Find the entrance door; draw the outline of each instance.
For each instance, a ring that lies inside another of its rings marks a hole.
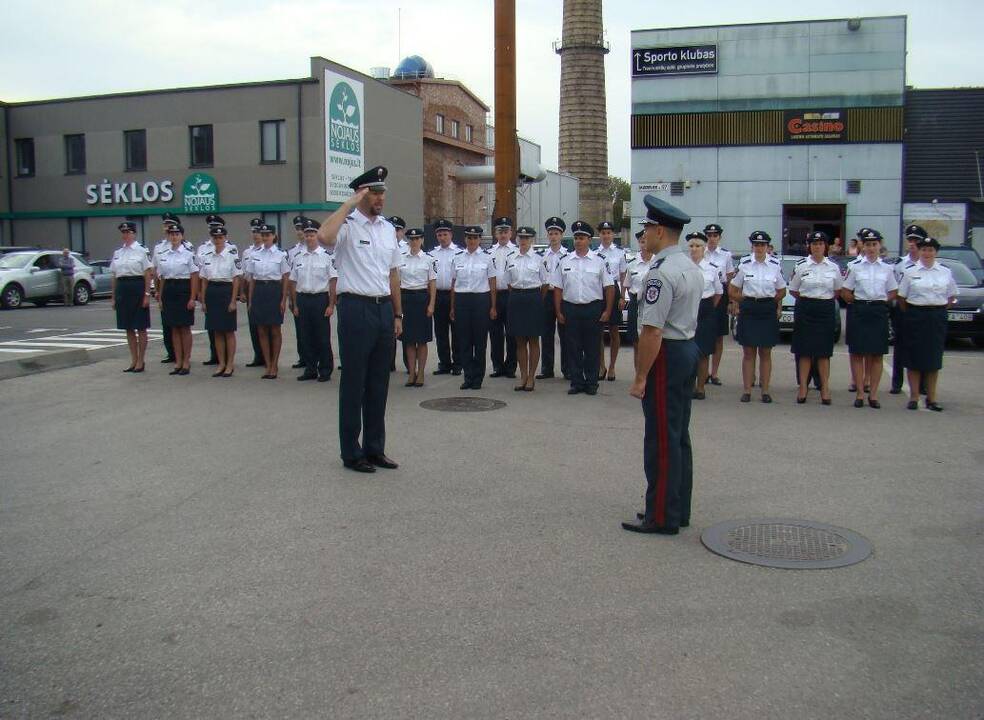
[[[824,231],[833,242],[836,237],[845,238],[846,221],[845,204],[817,204],[813,205],[783,205],[783,223],[782,254],[808,255],[808,247],[805,241],[808,234],[815,231]]]

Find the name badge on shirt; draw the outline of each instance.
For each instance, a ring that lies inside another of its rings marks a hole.
[[[369,245],[371,244],[369,240],[361,239],[359,241],[360,246],[361,245]]]
[[[573,269],[569,267],[565,267],[563,270],[563,272],[569,272]]]

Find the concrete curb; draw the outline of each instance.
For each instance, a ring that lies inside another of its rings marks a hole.
[[[126,345],[95,349],[97,350],[73,349],[39,354],[28,358],[16,358],[8,360],[0,361],[0,381],[25,376],[90,364],[103,360],[116,357],[128,356],[129,351]],[[158,341],[151,340],[151,345]]]

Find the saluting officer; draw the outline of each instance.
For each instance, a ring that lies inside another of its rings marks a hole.
[[[250,277],[248,272],[250,257],[262,248],[262,238],[258,229],[264,224],[261,218],[255,217],[249,221],[252,244],[243,251],[242,258],[244,269],[243,283],[240,288],[240,302],[246,303],[248,286]],[[247,313],[250,337],[253,351],[253,358],[245,367],[260,367],[265,365],[262,354],[257,327],[251,313]]]
[[[561,260],[551,280],[554,291],[555,310],[558,322],[566,325],[566,340],[571,386],[567,394],[585,393],[594,396],[597,392],[598,382],[599,352],[602,323],[607,322],[612,312],[614,299],[612,276],[604,260],[588,248],[593,231],[589,224],[579,220],[571,225],[576,250]]]
[[[699,352],[693,340],[704,282],[700,269],[683,253],[679,243],[680,232],[691,218],[677,208],[648,194],[644,199],[647,212],[643,242],[655,253],[652,266],[643,285],[639,316],[639,338],[636,373],[630,394],[641,399],[645,418],[644,465],[647,482],[644,511],[637,516],[637,522],[622,522],[623,529],[635,532],[676,535],[681,527],[689,527],[691,505],[693,460],[689,429],[691,405]]]
[[[504,377],[514,378],[517,364],[515,339],[507,335],[506,328],[508,309],[508,291],[504,277],[506,261],[517,252],[517,246],[512,241],[513,224],[509,217],[499,217],[493,222],[495,242],[490,250],[495,265],[496,275],[496,315],[491,322],[490,331],[490,355],[493,371],[489,376],[493,378]]]
[[[331,330],[330,319],[334,309],[330,301],[330,281],[337,276],[334,260],[319,243],[318,234],[321,224],[312,219],[306,219],[304,226],[305,248],[295,256],[289,274],[289,282],[292,312],[297,319],[298,334],[297,341],[301,356],[305,362],[305,372],[296,379],[300,381],[315,380],[325,382],[330,380],[334,367],[334,360],[330,339]]]
[[[890,312],[891,323],[894,334],[893,363],[890,394],[900,394],[908,365],[906,361],[906,352],[905,325],[902,321],[902,303],[897,299]],[[914,268],[920,259],[919,242],[928,237],[927,231],[918,224],[909,224],[904,231],[908,253],[903,257],[893,267],[896,282],[900,285],[905,274]]]
[[[335,248],[335,259],[338,272],[337,295],[339,350],[342,366],[339,395],[339,431],[341,456],[345,467],[359,472],[374,473],[376,467],[396,468],[397,464],[385,455],[385,413],[389,384],[392,343],[402,332],[402,313],[399,270],[402,260],[393,226],[382,215],[385,199],[387,168],[378,165],[349,183],[354,192],[323,224],[319,232],[320,241]]]
[[[598,230],[600,243],[596,253],[605,260],[613,280],[613,285],[615,296],[621,299],[621,289],[624,283],[627,266],[624,250],[614,243],[615,233],[613,223],[606,221],[599,223]],[[620,346],[620,339],[619,330],[621,315],[620,310],[612,312],[607,323],[609,331],[610,361],[606,370],[604,359],[604,337],[602,336],[599,352],[600,362],[598,375],[599,379],[605,378],[609,381],[615,381],[615,367]]]
[[[541,372],[535,379],[546,379],[554,377],[555,342],[555,330],[559,335],[562,377],[569,380],[569,371],[565,340],[565,325],[557,323],[556,308],[552,291],[549,288],[543,299],[543,329],[541,335]],[[566,223],[562,218],[554,216],[545,220],[545,228],[550,246],[539,253],[542,257],[545,270],[548,278],[553,278],[560,261],[568,255],[568,251],[562,244],[563,234],[566,229]]]
[[[194,312],[196,299],[199,293],[199,270],[192,250],[184,241],[183,235],[184,231],[182,225],[169,225],[167,232],[170,245],[156,253],[155,267],[158,280],[158,301],[162,317],[162,325],[165,320],[171,331],[176,365],[169,375],[188,375],[190,371],[190,357],[192,346],[192,327],[195,321]]]
[[[432,374],[437,375],[449,374],[461,375],[461,362],[453,323],[451,319],[451,303],[454,257],[464,251],[453,243],[453,225],[449,220],[439,219],[433,225],[438,244],[431,252],[435,260],[436,282],[436,298],[433,320],[438,356],[438,367]]]
[[[459,388],[477,390],[481,388],[486,368],[486,351],[490,321],[496,318],[496,303],[497,287],[495,263],[491,253],[480,248],[482,229],[478,226],[469,226],[464,229],[466,249],[454,257],[451,305],[451,316],[454,326],[465,380]]]
[[[707,246],[705,250],[705,257],[721,269],[724,279],[722,286],[723,298],[715,308],[717,338],[710,366],[708,382],[713,385],[722,385],[719,376],[719,368],[723,355],[724,337],[729,334],[729,315],[737,314],[737,306],[733,303],[728,302],[728,284],[735,274],[735,269],[732,253],[719,245],[724,231],[722,226],[716,223],[710,223],[704,227],[704,233],[707,239]]]
[[[157,277],[158,259],[158,254],[172,246],[169,236],[169,228],[179,225],[178,217],[172,212],[165,212],[162,216],[162,236],[153,249],[151,260],[155,277]],[[160,361],[163,364],[176,362],[175,349],[171,329],[167,323],[161,302],[161,289],[159,283],[156,288],[157,297],[161,312],[161,321],[164,347],[166,352],[165,357]]]
[[[117,318],[117,328],[126,331],[127,341],[131,361],[129,366],[124,372],[143,372],[147,345],[147,330],[150,326],[149,307],[152,267],[149,251],[136,242],[136,222],[126,221],[118,225],[123,245],[114,252],[109,268],[112,277],[111,292],[111,302]]]

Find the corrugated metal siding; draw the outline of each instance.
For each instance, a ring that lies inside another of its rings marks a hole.
[[[984,88],[938,90],[910,90],[906,93],[903,192],[905,202],[960,201],[981,195],[973,150],[978,150],[984,165]]]

